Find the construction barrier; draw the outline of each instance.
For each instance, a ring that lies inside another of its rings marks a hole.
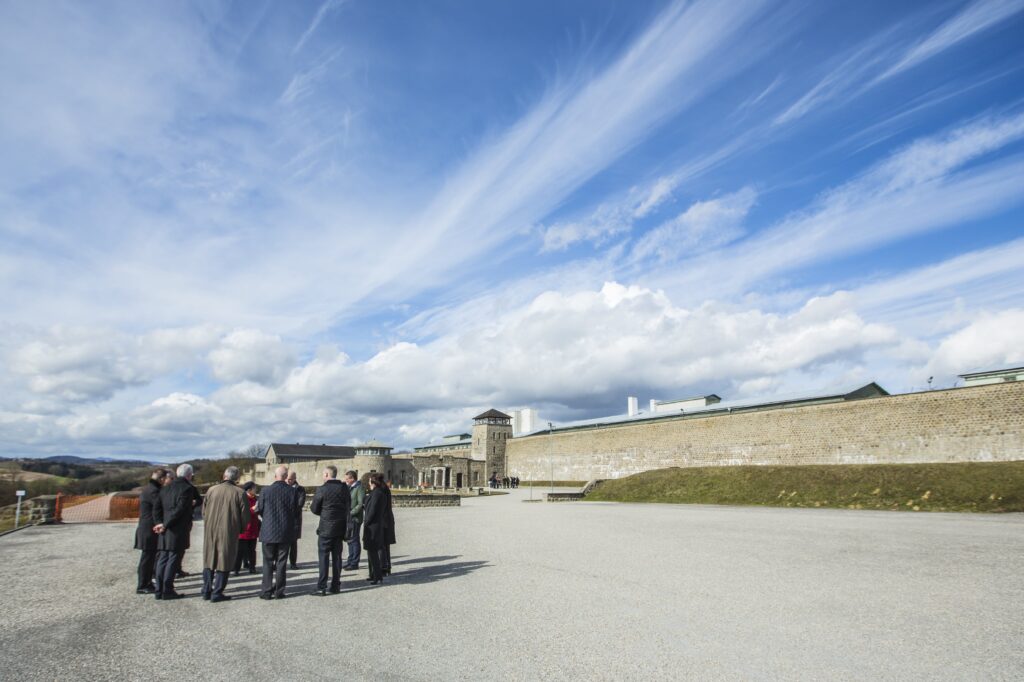
[[[131,493],[112,493],[105,495],[70,495],[58,494],[56,503],[55,520],[62,523],[83,523],[130,520],[138,519],[139,514],[139,498],[137,494]]]

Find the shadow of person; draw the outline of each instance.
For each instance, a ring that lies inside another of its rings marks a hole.
[[[407,555],[400,555],[402,556],[392,557],[392,566],[398,565],[413,564],[432,562],[437,562],[448,561],[460,558],[462,555],[453,555],[426,557],[421,557],[409,558],[403,561],[396,561],[395,559],[403,558],[404,559]]]
[[[482,568],[491,566],[485,561],[463,561],[459,562],[437,563],[392,573],[392,575],[386,578],[385,583],[390,582],[408,584],[425,584],[447,579],[461,577]],[[396,562],[392,562],[393,567]]]

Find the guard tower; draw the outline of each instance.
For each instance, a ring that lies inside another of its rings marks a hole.
[[[474,418],[472,433],[471,459],[487,461],[483,477],[488,480],[492,474],[496,475],[500,478],[506,476],[506,450],[507,440],[512,437],[511,416],[492,408]]]

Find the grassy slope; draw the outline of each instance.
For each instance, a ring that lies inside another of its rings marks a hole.
[[[1013,462],[937,464],[805,466],[751,466],[662,469],[601,483],[586,499],[599,501],[686,503],[899,510],[1003,512],[1024,511],[1024,461]]]

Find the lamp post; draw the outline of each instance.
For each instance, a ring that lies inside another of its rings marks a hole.
[[[549,481],[550,485],[549,492],[553,492],[553,426],[552,422],[548,422],[549,432],[548,446],[549,462],[549,474],[550,476]]]

